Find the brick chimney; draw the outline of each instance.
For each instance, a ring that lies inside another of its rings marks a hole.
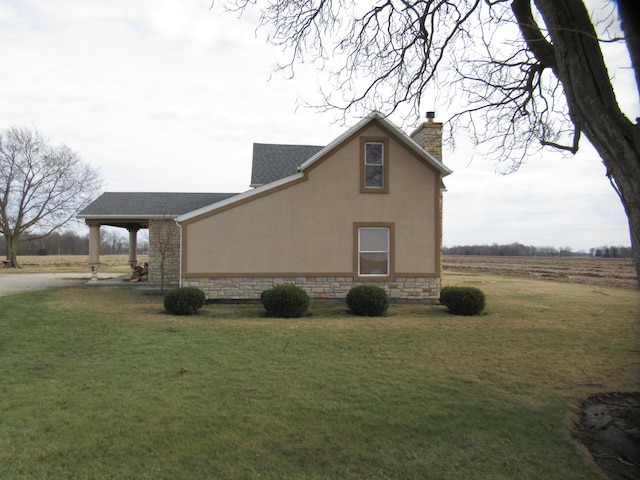
[[[427,121],[422,123],[410,136],[413,140],[426,150],[438,160],[442,163],[442,122],[434,122],[435,112],[430,111],[426,113]]]
[[[428,111],[426,114],[427,121],[423,123],[412,132],[410,136],[415,142],[439,161],[442,162],[442,122],[434,122],[435,114],[433,111]],[[443,229],[443,193],[446,189],[440,178],[439,213],[439,242],[438,257],[437,261],[438,265],[438,271],[442,272],[442,251]],[[437,280],[441,283],[441,277]]]

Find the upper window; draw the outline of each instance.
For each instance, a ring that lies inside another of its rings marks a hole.
[[[387,227],[360,227],[358,231],[358,274],[361,276],[388,276],[390,272],[390,229]]]
[[[386,147],[386,141],[375,139],[363,139],[362,143],[361,184],[361,191],[372,193],[388,193],[388,167]]]
[[[369,142],[365,144],[365,188],[384,188],[384,144],[380,142]]]

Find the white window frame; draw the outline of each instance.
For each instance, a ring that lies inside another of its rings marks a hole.
[[[363,277],[388,277],[391,273],[391,226],[358,226],[358,238],[357,242],[358,250],[357,254],[358,256],[357,268],[358,276]],[[386,230],[386,250],[362,250],[362,236],[363,232],[369,230]],[[382,273],[362,273],[362,254],[382,254],[386,255],[386,272]]]

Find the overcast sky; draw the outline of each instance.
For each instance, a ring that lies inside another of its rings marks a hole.
[[[249,189],[252,142],[326,145],[350,126],[335,124],[335,113],[322,114],[303,106],[306,101],[317,101],[317,78],[308,70],[300,70],[292,80],[274,72],[277,54],[255,30],[257,22],[251,14],[241,19],[211,7],[211,0],[0,0],[0,130],[15,125],[36,128],[55,144],[65,143],[100,171],[107,191],[241,192]],[[605,170],[596,153],[587,144],[577,156],[569,159],[549,153],[524,165],[517,173],[506,176],[496,174],[496,165],[473,154],[473,149],[461,137],[455,150],[444,150],[444,162],[455,172],[446,179],[444,237],[445,246],[520,242],[527,245],[565,247],[581,250],[603,245],[630,245],[627,223],[622,205],[605,176]],[[640,116],[640,108],[632,87],[624,97],[629,115]],[[436,110],[436,120],[443,121],[454,112]],[[411,131],[423,118],[406,128]],[[403,120],[390,118],[397,125]]]

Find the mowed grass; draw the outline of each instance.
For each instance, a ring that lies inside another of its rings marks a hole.
[[[456,318],[438,306],[393,305],[384,318],[363,318],[347,315],[345,306],[312,306],[311,315],[301,319],[265,319],[260,306],[207,305],[197,317],[175,317],[164,314],[161,297],[134,290],[62,289],[0,297],[0,479],[466,479],[603,479],[584,448],[570,437],[581,397],[599,391],[637,391],[639,359],[637,291],[491,276],[447,274],[443,285],[476,285],[488,295],[486,315]]]

